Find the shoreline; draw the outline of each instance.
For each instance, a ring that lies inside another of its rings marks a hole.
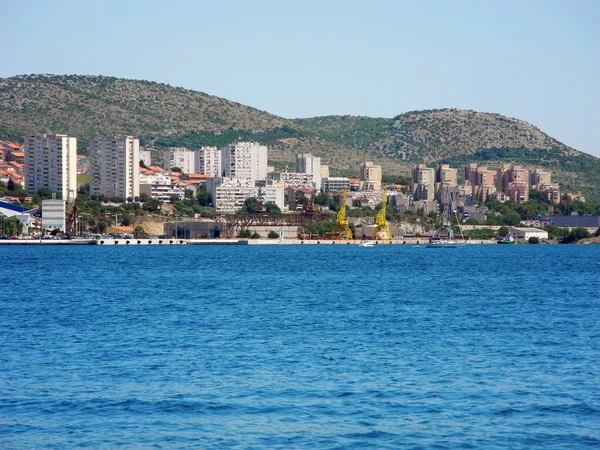
[[[424,246],[428,244],[428,240],[407,239],[384,240],[374,241],[352,240],[319,240],[279,239],[186,239],[164,238],[108,238],[106,239],[76,239],[54,240],[0,240],[0,246],[5,245],[84,245],[107,246],[146,246],[150,245],[157,246],[184,245],[301,245],[359,245],[365,242],[373,242],[377,245],[415,245]],[[496,244],[496,241],[479,241],[467,241],[465,245],[479,245]]]

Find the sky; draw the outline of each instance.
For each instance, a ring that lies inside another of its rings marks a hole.
[[[100,75],[156,81],[208,93],[288,118],[344,114],[387,118],[410,110],[456,108],[497,113],[528,121],[556,139],[579,150],[600,157],[600,141],[596,132],[600,124],[600,0],[500,0],[415,0],[365,1],[309,0],[197,1],[111,0],[0,0],[0,12],[5,29],[0,41],[0,78],[33,73]]]

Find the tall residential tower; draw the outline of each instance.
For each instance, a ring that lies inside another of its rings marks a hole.
[[[36,192],[40,189],[45,188],[61,194],[63,199],[69,201],[73,200],[77,194],[77,138],[56,134],[45,134],[40,136],[32,135],[25,138],[24,150],[25,180],[25,188],[31,192]]]
[[[90,157],[91,163],[90,172],[90,195],[102,195],[108,197],[117,197],[124,200],[130,197],[139,197],[139,140],[129,136],[119,136],[117,137],[99,137],[90,142]]]
[[[237,144],[233,144],[221,149],[221,158],[222,170],[226,178],[235,178],[253,187],[257,180],[265,180],[267,172],[267,147],[257,143],[239,142]]]
[[[217,147],[212,147],[204,146],[194,152],[195,166],[195,173],[208,175],[212,177],[222,177],[221,162],[221,150],[217,149]]]
[[[314,156],[311,154],[298,154],[296,161],[296,172],[301,173],[311,174],[312,176],[313,182],[317,191],[320,191],[322,185],[321,158]]]

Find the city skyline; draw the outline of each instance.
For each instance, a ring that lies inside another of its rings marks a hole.
[[[150,80],[205,92],[289,118],[341,114],[388,118],[410,110],[455,108],[497,113],[525,120],[567,145],[587,153],[600,156],[595,130],[600,114],[596,106],[600,98],[595,81],[600,78],[600,31],[596,25],[600,16],[600,3],[584,0],[566,3],[557,1],[506,2],[494,4],[465,1],[451,2],[431,1],[422,3],[381,1],[370,4],[342,1],[287,3],[270,1],[246,2],[175,2],[175,6],[157,2],[104,2],[85,5],[69,0],[47,3],[35,0],[1,5],[0,11],[15,23],[28,21],[28,33],[8,33],[1,45],[6,63],[0,70],[0,78],[29,73],[86,74]],[[49,32],[55,18],[70,25],[69,33]],[[156,22],[164,29],[175,28],[177,33],[150,32]],[[128,34],[105,32],[109,29],[128,28]],[[56,54],[72,55],[68,58],[55,58]]]

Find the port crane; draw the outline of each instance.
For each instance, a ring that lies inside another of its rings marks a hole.
[[[383,239],[388,240],[392,240],[392,233],[386,218],[387,194],[387,189],[385,186],[383,192],[383,197],[380,210],[376,217],[376,227],[373,231],[372,239],[381,240]]]
[[[339,239],[343,239],[352,240],[352,232],[348,225],[348,221],[346,217],[347,186],[345,186],[342,198],[340,210],[338,211],[336,221],[336,225],[332,232],[332,237]]]

